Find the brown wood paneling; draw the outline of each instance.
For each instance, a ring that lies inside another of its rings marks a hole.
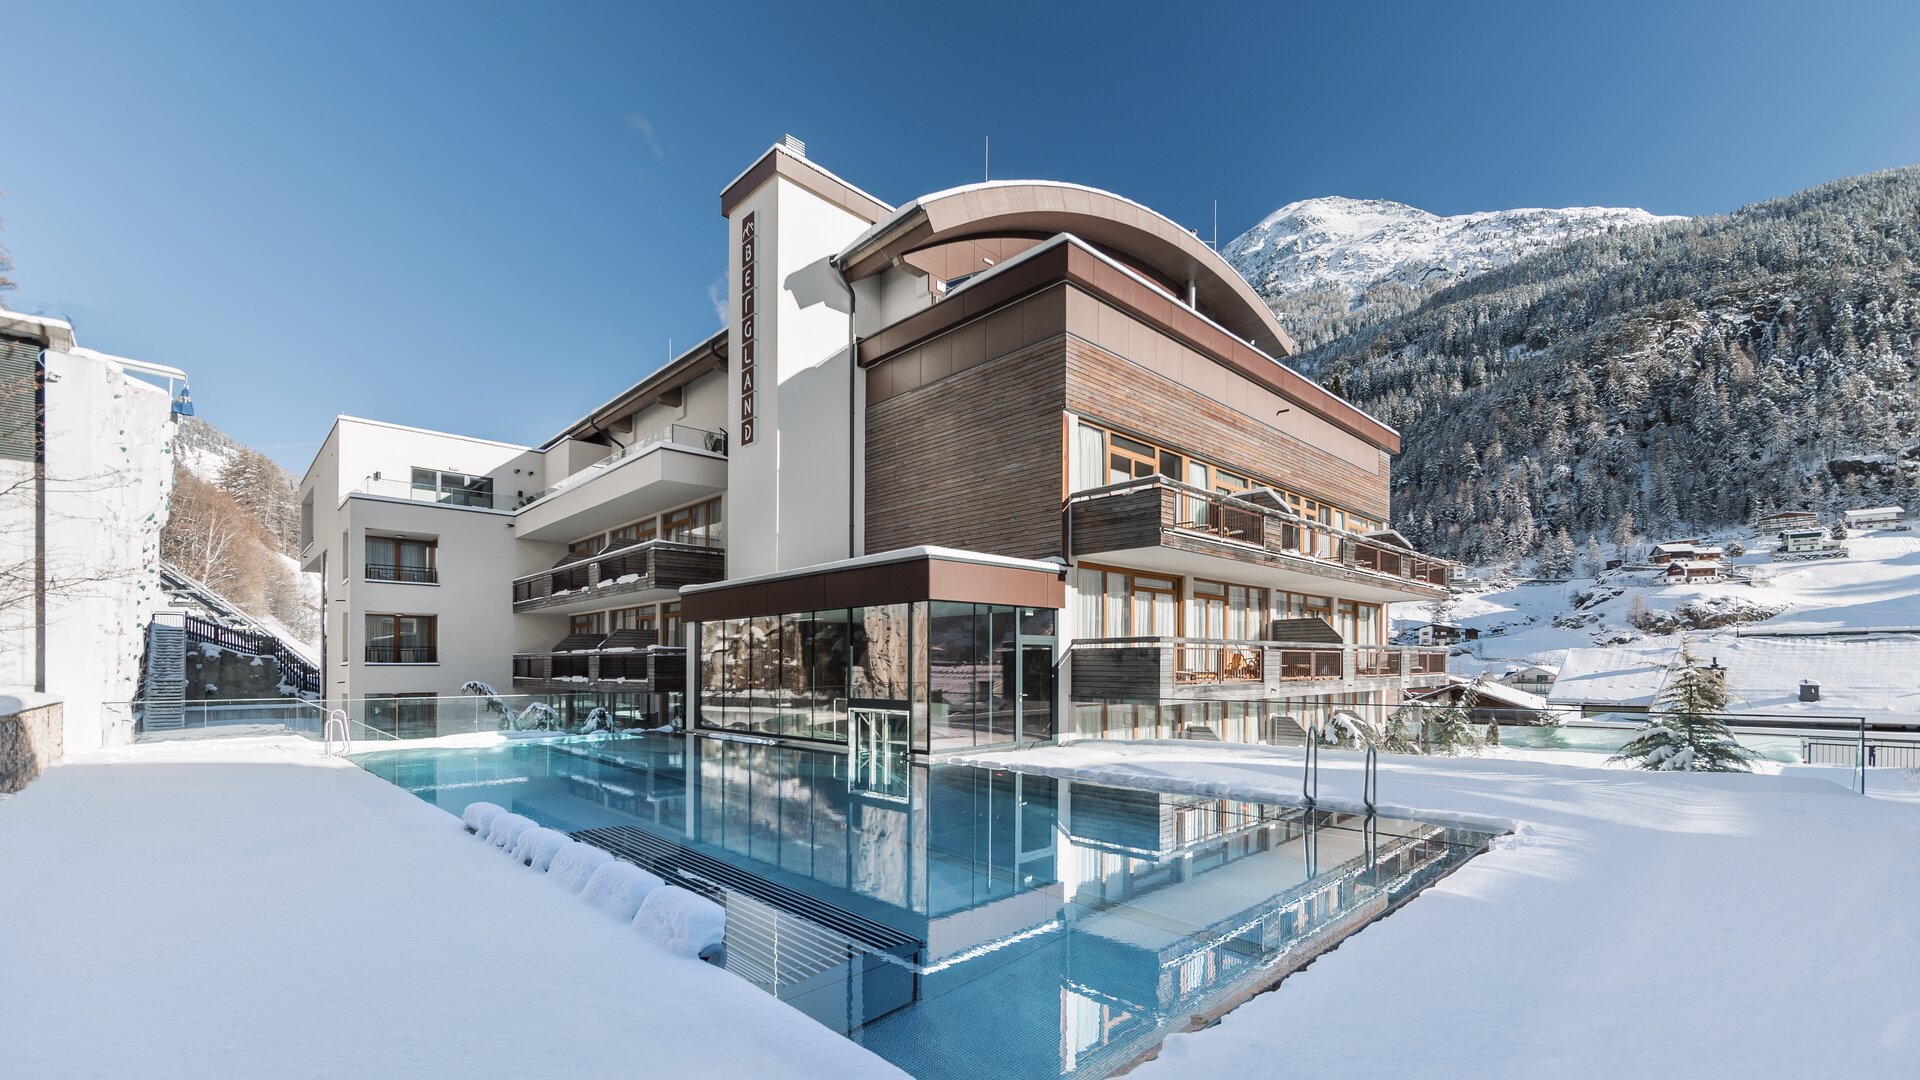
[[[1038,558],[1062,554],[1059,490],[1064,459],[1060,415],[1064,402],[1066,338],[1034,343],[997,359],[984,357],[986,335],[979,321],[977,337],[957,334],[953,346],[953,375],[869,404],[866,421],[866,546],[869,552],[931,544],[1019,557]],[[991,316],[1021,325],[1022,314],[1016,307]]]

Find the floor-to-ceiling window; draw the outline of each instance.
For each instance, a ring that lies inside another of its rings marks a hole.
[[[853,745],[856,754],[909,749],[930,752],[1047,740],[1054,735],[1055,611],[935,601],[714,621],[700,625],[700,724],[704,727]],[[882,785],[884,769],[862,773]]]

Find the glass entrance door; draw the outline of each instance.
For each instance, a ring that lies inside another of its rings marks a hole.
[[[849,710],[851,742],[850,750],[851,760],[850,786],[853,790],[904,801],[909,795],[909,754],[911,729],[909,713],[903,710],[855,707]]]
[[[1052,740],[1055,735],[1054,710],[1054,643],[1052,639],[1038,640],[1022,637],[1018,643],[1019,662],[1016,667],[1016,694],[1019,705],[1016,739],[1023,744]]]

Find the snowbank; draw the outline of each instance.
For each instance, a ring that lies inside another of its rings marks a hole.
[[[688,889],[670,887],[657,889],[647,894],[632,922],[633,927],[673,953],[691,958],[697,958],[718,950],[724,941],[725,911],[719,904]]]
[[[566,834],[549,828],[537,827],[522,832],[513,848],[511,855],[517,861],[539,872],[547,871],[555,855],[572,841]]]
[[[537,826],[532,820],[522,815],[508,812],[496,815],[491,819],[485,839],[494,847],[511,852],[522,833]]]
[[[595,846],[575,841],[563,847],[552,859],[549,865],[549,876],[569,890],[576,893],[580,892],[595,872],[601,867],[613,861],[611,854]]]
[[[664,882],[657,876],[632,864],[616,860],[605,863],[595,870],[581,891],[581,896],[588,904],[625,922],[631,922],[639,912],[646,897],[663,886]]]
[[[467,831],[481,837],[485,836],[494,818],[506,812],[504,808],[493,803],[481,801],[468,804],[463,813],[463,823]]]
[[[0,809],[0,1076],[23,1078],[139,1077],[150,1080],[269,1076],[279,1080],[399,1080],[422,1077],[500,1080],[548,1076],[901,1077],[899,1070],[732,974],[679,960],[479,843],[465,842],[447,813],[295,737],[160,744],[71,757]],[[538,1032],[475,1003],[510,999]],[[589,1003],[635,1001],[670,1002],[672,1007],[608,1010]],[[288,917],[291,912],[329,912],[323,923]]]

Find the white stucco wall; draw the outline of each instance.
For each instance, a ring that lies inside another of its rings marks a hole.
[[[159,536],[168,516],[172,485],[174,424],[168,391],[128,374],[114,359],[93,352],[47,351],[47,546],[49,579],[73,583],[52,589],[48,605],[46,664],[47,690],[66,699],[64,745],[71,752],[103,746],[109,725],[101,704],[129,701],[137,689],[148,612],[160,601]],[[24,651],[7,642],[0,652],[31,654],[31,641]]]
[[[859,422],[864,411],[864,388],[855,381],[849,405],[848,296],[830,260],[869,223],[776,175],[736,206],[729,218],[730,329],[734,345],[729,372],[729,506],[734,517],[728,532],[728,575],[758,574],[850,557],[849,513],[858,513],[859,475],[856,470],[850,493],[847,461],[859,448]],[[757,434],[753,445],[740,445],[741,222],[751,211],[758,229]],[[850,407],[855,431],[849,437]]]

